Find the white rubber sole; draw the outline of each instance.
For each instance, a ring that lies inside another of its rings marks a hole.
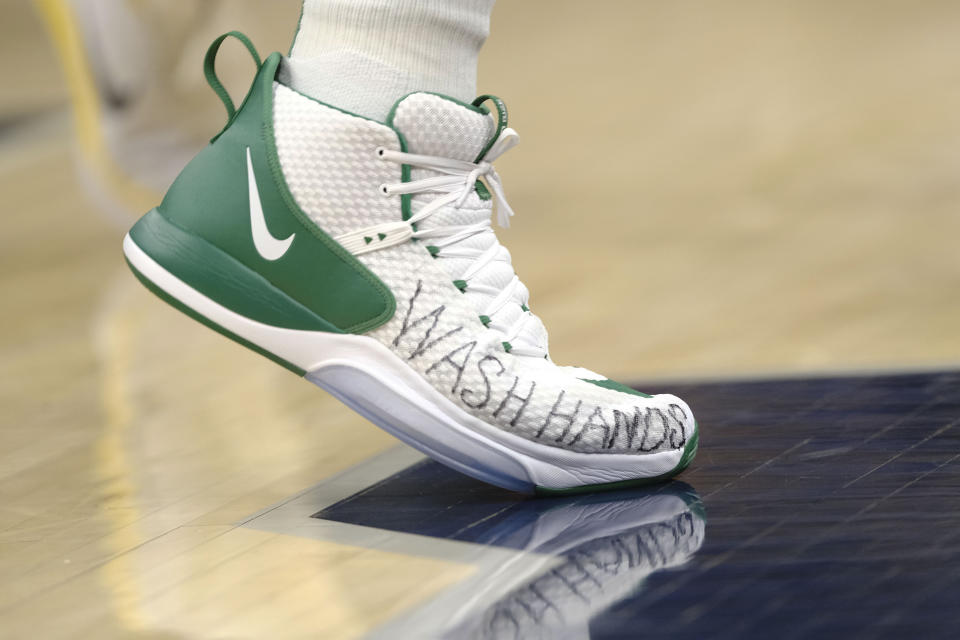
[[[364,336],[286,329],[263,324],[231,311],[184,283],[151,258],[127,235],[123,242],[124,253],[133,268],[162,291],[220,327],[307,372],[305,377],[387,432],[442,463],[485,482],[511,490],[531,493],[538,488],[557,491],[593,485],[658,478],[677,470],[685,451],[679,450],[639,455],[578,453],[535,443],[490,425],[462,410],[439,392],[381,343]]]

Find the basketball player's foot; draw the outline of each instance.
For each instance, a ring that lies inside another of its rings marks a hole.
[[[509,254],[490,227],[493,201],[504,226],[511,214],[491,162],[517,142],[500,99],[486,96],[469,105],[436,94],[414,93],[398,101],[385,124],[365,119],[299,94],[284,84],[283,57],[274,53],[262,63],[247,98],[236,112],[212,71],[219,38],[207,58],[208,78],[224,99],[231,117],[225,129],[182,171],[160,206],[143,216],[123,241],[126,258],[137,276],[154,292],[198,320],[311,380],[387,431],[445,464],[485,481],[513,490],[549,492],[618,487],[664,479],[685,469],[696,451],[698,432],[690,407],[674,395],[645,395],[584,369],[557,366],[548,355],[546,330],[529,307],[528,291],[513,272]]]

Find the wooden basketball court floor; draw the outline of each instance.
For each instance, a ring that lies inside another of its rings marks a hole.
[[[423,459],[302,380],[194,323],[152,297],[128,274],[119,252],[126,217],[150,205],[155,193],[110,182],[76,152],[89,121],[74,126],[66,76],[33,4],[4,2],[0,44],[0,199],[0,637],[339,638],[903,637],[949,637],[958,622],[960,547],[960,73],[960,7],[951,2],[551,2],[549,13],[538,3],[500,0],[482,59],[480,89],[504,96],[524,143],[498,165],[518,218],[502,236],[550,331],[553,358],[689,398],[704,429],[700,455],[678,481],[647,490],[548,500],[526,498],[479,484]],[[253,1],[222,3],[195,28],[176,73],[181,106],[155,113],[157,125],[204,133],[219,125],[218,102],[201,90],[200,55],[210,38],[233,27],[250,33],[261,49],[286,49],[296,20],[297,1],[261,5]],[[238,88],[250,72],[239,58],[227,70]]]

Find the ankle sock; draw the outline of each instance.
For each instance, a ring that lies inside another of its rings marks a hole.
[[[467,102],[475,98],[478,54],[489,32],[489,20],[494,0],[304,0],[299,27],[288,60],[284,66],[284,80],[297,91],[342,109],[383,122],[395,102],[406,94],[417,91],[436,92]]]

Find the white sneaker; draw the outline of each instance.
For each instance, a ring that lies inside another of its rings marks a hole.
[[[244,35],[231,32],[249,46],[260,70],[240,110],[234,108],[212,70],[220,37],[206,57],[208,77],[231,116],[224,130],[182,171],[160,206],[143,216],[124,240],[124,252],[136,275],[154,292],[195,318],[318,384],[379,426],[441,462],[490,483],[514,490],[551,492],[627,486],[672,477],[688,465],[696,452],[698,433],[691,409],[675,395],[648,396],[584,369],[558,366],[549,359],[546,329],[528,307],[528,291],[513,272],[508,251],[499,244],[490,224],[494,200],[502,226],[512,214],[491,162],[517,142],[501,100],[487,95],[468,105],[436,94],[414,93],[397,102],[386,123],[372,121],[304,96],[283,84],[282,55],[274,53],[262,63]]]

